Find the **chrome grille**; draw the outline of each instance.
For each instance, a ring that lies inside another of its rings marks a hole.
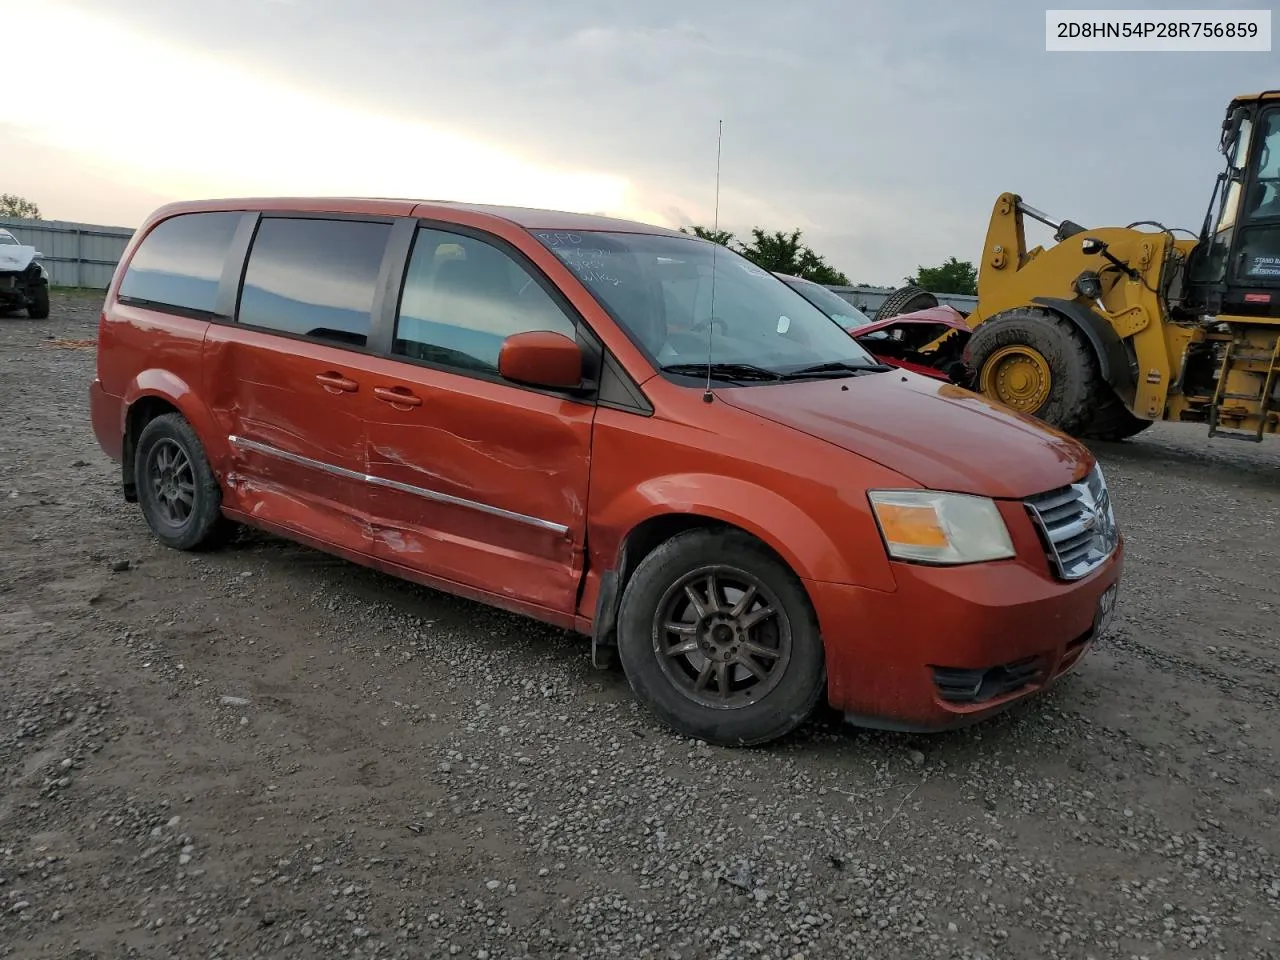
[[[1100,466],[1096,466],[1081,482],[1029,498],[1026,504],[1043,537],[1051,565],[1059,579],[1076,580],[1086,576],[1102,564],[1115,550],[1120,540],[1107,487]]]

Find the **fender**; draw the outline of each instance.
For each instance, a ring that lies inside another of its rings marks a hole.
[[[1035,297],[1032,302],[1053,311],[1067,319],[1086,337],[1099,361],[1101,376],[1128,405],[1132,406],[1136,392],[1136,377],[1123,341],[1108,322],[1095,311],[1076,301],[1061,298]]]
[[[147,398],[163,400],[177,409],[190,423],[204,446],[211,465],[217,475],[231,452],[225,436],[218,429],[212,413],[191,387],[180,377],[168,370],[151,368],[139,373],[126,387],[121,401],[119,430],[122,437],[126,437],[129,414],[136,403]],[[123,466],[127,478],[133,472],[127,449]]]
[[[632,553],[646,551],[647,544],[636,544],[637,533],[647,521],[703,517],[739,527],[766,543],[802,580],[857,584],[889,593],[898,589],[887,556],[881,551],[863,551],[853,555],[843,552],[826,527],[791,501],[770,490],[747,481],[713,474],[682,474],[657,477],[624,491],[613,501],[593,512],[587,539],[592,545],[590,563],[597,581],[595,597],[583,597],[594,610],[592,626],[593,656],[598,666],[604,666],[608,658],[601,648],[613,647],[612,634],[626,579],[640,558]],[[832,498],[846,509],[851,532],[844,542],[877,542],[881,539],[868,505],[864,513],[855,505]]]

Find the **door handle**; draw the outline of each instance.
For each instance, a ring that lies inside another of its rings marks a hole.
[[[341,392],[355,392],[358,388],[358,383],[333,370],[315,376],[316,381],[320,383],[326,390],[332,393]]]
[[[422,405],[422,399],[402,387],[391,388],[378,386],[373,388],[372,392],[376,398],[397,407],[414,407]]]

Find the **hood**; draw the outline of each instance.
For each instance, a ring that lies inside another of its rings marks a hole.
[[[35,247],[22,245],[2,244],[0,248],[0,271],[17,271],[24,270],[39,254]]]
[[[1009,410],[957,386],[896,369],[891,372],[836,379],[723,389],[716,396],[730,405],[826,441],[901,474],[927,488],[1001,498],[1020,499],[1075,482],[1092,467],[1093,457],[1082,444],[1034,419]]]

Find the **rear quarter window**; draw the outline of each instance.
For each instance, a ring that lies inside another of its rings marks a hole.
[[[177,310],[211,313],[216,310],[218,290],[227,254],[242,216],[240,212],[209,212],[179,215],[163,221],[148,233],[133,256],[122,279],[118,296],[121,301]]]

